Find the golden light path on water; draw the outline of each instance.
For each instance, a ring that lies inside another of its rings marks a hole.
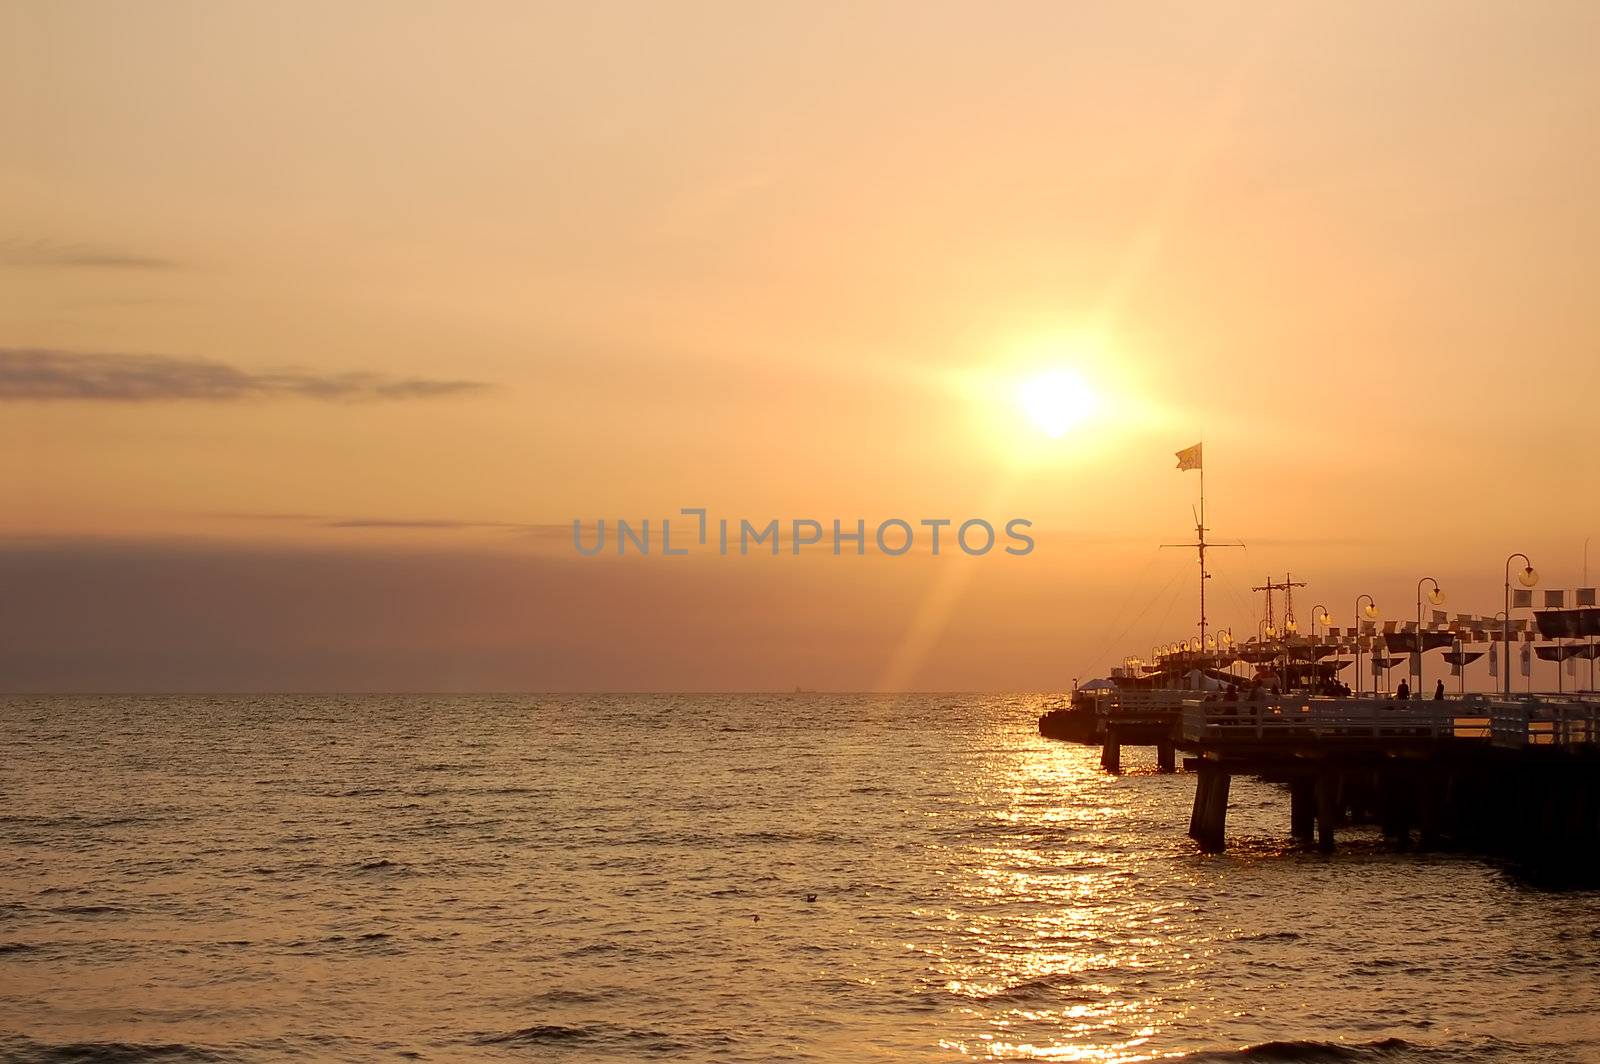
[[[1103,915],[1109,858],[1084,859],[1082,868],[1063,868],[1056,857],[1025,845],[992,845],[975,851],[974,861],[955,885],[959,895],[976,904],[944,913],[949,921],[971,920],[961,930],[978,943],[971,959],[946,959],[947,990],[989,1006],[999,997],[1031,984],[1074,986],[1074,998],[1053,1009],[1019,1006],[1007,1008],[967,1007],[966,1014],[992,1029],[965,1041],[943,1040],[941,1046],[966,1055],[1010,1059],[1116,1062],[1150,1059],[1146,1047],[1163,1018],[1145,1002],[1121,996],[1115,987],[1095,982],[1092,974],[1108,967],[1134,972],[1142,964],[1137,952],[1108,953]],[[1064,784],[1069,789],[1088,789],[1095,781],[1095,768],[1069,747],[1042,747],[1021,758],[1010,752],[985,759],[972,780],[975,801],[996,793],[1006,796],[1007,806],[991,814],[996,822],[1022,831],[1049,827],[1068,832],[1105,824],[1124,812],[1118,804],[1060,806],[1039,800],[1040,791]],[[1017,1028],[1036,1029],[1043,1024],[1070,1035],[1070,1042],[1049,1044],[1013,1040]],[[1159,941],[1131,934],[1124,947],[1155,947]],[[984,913],[977,920],[960,915],[974,908]],[[1159,925],[1163,916],[1153,910],[1149,923]],[[1123,932],[1132,932],[1124,916]]]

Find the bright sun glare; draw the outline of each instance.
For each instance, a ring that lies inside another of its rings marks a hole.
[[[1052,438],[1060,438],[1071,429],[1094,414],[1098,408],[1099,400],[1093,389],[1075,372],[1065,369],[1054,369],[1026,379],[1019,384],[1016,395],[1020,407],[1037,428]]]

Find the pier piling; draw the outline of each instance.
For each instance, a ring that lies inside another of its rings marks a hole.
[[[1316,790],[1315,779],[1308,777],[1297,777],[1290,782],[1291,812],[1291,836],[1302,846],[1311,847],[1315,840]]]
[[[1121,737],[1119,729],[1113,726],[1106,729],[1102,752],[1101,765],[1106,772],[1113,774],[1120,774],[1121,770],[1120,761]]]
[[[1335,846],[1335,825],[1338,817],[1339,779],[1335,773],[1325,771],[1317,777],[1315,787],[1317,843],[1319,850],[1324,853],[1333,853]]]
[[[1226,816],[1231,780],[1231,775],[1223,768],[1213,765],[1202,765],[1197,780],[1195,804],[1191,819],[1192,833],[1204,852],[1215,853],[1224,850]]]

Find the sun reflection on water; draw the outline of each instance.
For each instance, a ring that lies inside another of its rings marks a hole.
[[[952,907],[943,914],[945,935],[930,948],[936,970],[971,1034],[941,1039],[939,1046],[972,1058],[1115,1062],[1151,1060],[1149,1045],[1167,1020],[1164,1005],[1153,995],[1130,993],[1149,954],[1162,950],[1161,938],[1146,932],[1165,921],[1161,905],[1138,902],[1124,855],[1110,850],[1129,813],[1126,787],[1098,772],[1081,751],[1053,745],[1019,750],[996,741],[972,768],[969,800],[990,802],[983,819],[990,830],[950,848]]]

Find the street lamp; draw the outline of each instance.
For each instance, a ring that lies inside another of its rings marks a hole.
[[[1362,695],[1361,646],[1360,620],[1363,615],[1370,620],[1376,619],[1380,614],[1372,595],[1362,594],[1355,601],[1354,613],[1357,626],[1356,635],[1357,697]],[[1361,603],[1363,599],[1367,599],[1367,604],[1364,608]]]
[[[1416,642],[1418,691],[1412,696],[1422,698],[1421,688],[1425,682],[1423,674],[1422,655],[1424,648],[1422,621],[1422,587],[1426,582],[1433,585],[1428,594],[1428,601],[1434,605],[1444,604],[1445,596],[1437,580],[1431,577],[1424,577],[1419,580],[1417,586],[1416,611],[1416,629],[1415,636]]]
[[[1524,588],[1531,588],[1538,583],[1538,574],[1531,565],[1531,560],[1523,553],[1513,553],[1505,561],[1505,616],[1503,621],[1502,646],[1505,652],[1504,687],[1504,696],[1509,700],[1511,693],[1510,644],[1510,597],[1511,585],[1510,566],[1514,559],[1521,558],[1525,563],[1523,571],[1517,577]]]
[[[1312,620],[1312,638],[1311,661],[1313,674],[1320,682],[1320,659],[1317,655],[1317,628],[1319,624],[1323,626],[1324,634],[1328,633],[1331,619],[1327,612],[1326,607],[1319,604],[1313,607]],[[1330,688],[1331,686],[1332,674],[1330,674]]]

